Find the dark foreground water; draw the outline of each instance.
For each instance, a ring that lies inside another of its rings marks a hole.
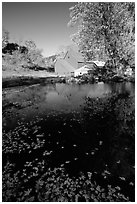
[[[94,181],[105,189],[107,185],[111,185],[121,189],[121,192],[126,196],[128,196],[130,201],[134,201],[134,153],[134,99],[134,84],[130,83],[114,83],[112,84],[88,84],[84,85],[70,84],[61,84],[37,85],[12,88],[3,90],[3,181],[3,201],[26,201],[27,196],[31,195],[32,201],[38,201],[37,190],[37,186],[44,173],[48,171],[57,168],[64,169],[71,179],[73,177],[77,178],[82,171],[84,173],[91,172]],[[53,201],[49,197],[46,201]]]

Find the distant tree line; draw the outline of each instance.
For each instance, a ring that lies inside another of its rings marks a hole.
[[[24,44],[25,45],[19,45],[19,44],[14,42],[10,42],[9,33],[7,30],[3,29],[2,32],[2,55],[3,63],[9,65],[21,66],[23,68],[27,68],[35,70],[41,70],[54,71],[54,62],[55,56],[49,58],[45,58],[42,54],[42,50],[38,49],[36,46],[35,42],[32,40],[26,40]]]
[[[77,22],[78,26],[78,32],[72,36],[73,41],[78,45],[81,52],[84,56],[86,60],[92,60],[97,58],[103,60],[108,60],[108,64],[111,68],[115,69],[119,66],[123,66],[123,70],[126,66],[135,67],[135,2],[77,2],[74,7],[70,8],[70,17],[71,19],[69,23],[70,26],[74,26]]]

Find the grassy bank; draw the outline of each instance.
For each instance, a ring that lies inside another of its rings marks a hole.
[[[54,78],[55,82],[57,79],[55,74],[54,73],[50,73],[45,71],[32,71],[28,70],[24,71],[17,71],[11,70],[13,71],[3,71],[2,74],[2,88],[15,87],[15,86],[30,85],[46,82],[49,83],[53,81]]]

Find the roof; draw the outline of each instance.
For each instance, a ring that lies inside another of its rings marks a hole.
[[[84,62],[84,59],[81,53],[79,52],[74,51],[72,48],[69,48],[69,49],[66,53],[64,57],[64,60],[66,56],[69,52],[78,62]]]
[[[85,65],[75,70],[75,72],[76,72],[89,71],[90,68],[87,67],[87,65]]]
[[[97,66],[102,67],[106,64],[105,63],[104,61],[89,61],[86,63],[95,63]]]

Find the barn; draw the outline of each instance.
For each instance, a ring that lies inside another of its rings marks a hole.
[[[75,69],[73,66],[64,59],[59,58],[59,59],[56,60],[55,65],[55,71],[57,75],[62,76],[73,76]]]
[[[64,57],[62,58],[58,58],[55,63],[55,71],[57,75],[70,76],[74,75],[74,71],[79,68],[83,66],[84,64],[84,59],[81,53],[79,52],[74,51],[71,47],[66,53]]]

